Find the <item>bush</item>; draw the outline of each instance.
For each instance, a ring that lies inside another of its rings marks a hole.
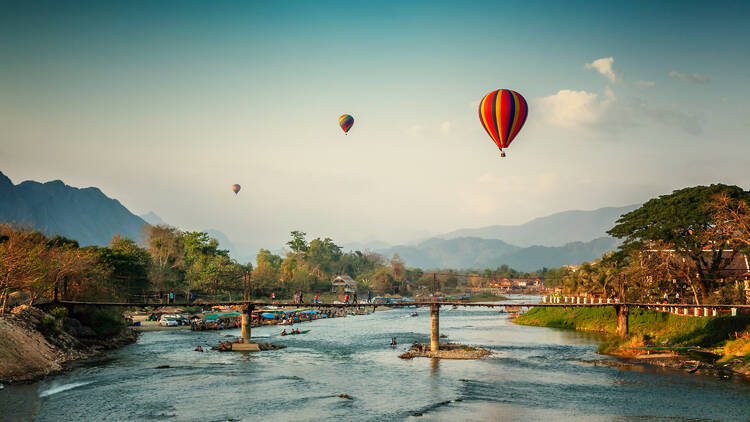
[[[45,333],[49,333],[56,332],[58,329],[57,325],[56,320],[54,317],[50,316],[45,316],[40,325],[40,330]]]
[[[119,334],[126,326],[125,320],[120,311],[116,309],[97,309],[83,308],[79,312],[75,312],[75,316],[84,325],[88,326],[93,329],[96,334],[101,337],[110,337]]]
[[[68,318],[68,316],[69,312],[67,308],[63,307],[58,307],[53,309],[48,313],[51,315],[56,319],[59,320],[63,320],[63,321]]]

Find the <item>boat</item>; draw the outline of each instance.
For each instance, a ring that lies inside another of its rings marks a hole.
[[[305,334],[309,332],[311,330],[307,329],[309,330],[301,330],[297,332],[296,331],[292,331],[285,333],[282,332],[280,335],[283,336],[290,335],[294,335]]]
[[[410,314],[411,317],[415,317],[419,315],[418,314],[417,312],[414,312]]]
[[[457,305],[453,305],[452,308],[452,309],[456,310],[454,309],[457,309]]]

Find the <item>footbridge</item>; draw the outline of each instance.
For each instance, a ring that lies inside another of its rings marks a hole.
[[[706,305],[684,304],[635,303],[621,302],[617,299],[610,299],[579,297],[542,296],[541,301],[537,302],[510,301],[490,302],[446,301],[435,300],[387,303],[300,303],[276,301],[272,302],[225,301],[193,303],[145,303],[63,301],[48,302],[44,307],[49,308],[57,306],[69,307],[81,306],[104,307],[177,307],[200,306],[238,306],[242,312],[241,327],[242,343],[251,344],[251,315],[254,310],[270,307],[296,307],[303,306],[316,309],[334,309],[372,307],[373,311],[378,307],[430,307],[430,347],[432,352],[439,351],[439,316],[440,308],[445,306],[471,308],[494,308],[529,309],[535,307],[561,308],[582,307],[614,307],[617,313],[617,333],[624,337],[628,332],[628,317],[630,308],[641,308],[687,316],[700,317],[727,315],[736,316],[739,311],[750,312],[750,305]]]

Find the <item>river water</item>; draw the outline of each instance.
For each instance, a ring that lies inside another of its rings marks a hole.
[[[496,352],[492,357],[477,361],[402,360],[397,357],[413,342],[429,342],[429,309],[419,308],[417,317],[410,317],[411,309],[377,312],[370,315],[309,322],[297,326],[311,331],[306,335],[279,337],[280,326],[253,328],[256,340],[288,345],[287,349],[249,354],[192,351],[197,345],[210,346],[230,335],[239,335],[239,330],[204,332],[177,331],[144,333],[137,343],[111,353],[105,360],[33,384],[6,386],[0,392],[0,420],[77,421],[174,421],[333,420],[359,421],[422,420],[705,420],[750,420],[750,386],[743,382],[654,370],[626,371],[603,364],[610,358],[596,354],[598,336],[570,331],[514,325],[493,309],[441,309],[440,328],[450,341],[487,347]],[[392,336],[400,343],[394,350],[389,345]],[[351,400],[337,397],[341,392],[350,395]],[[161,365],[170,365],[169,369],[154,369]]]

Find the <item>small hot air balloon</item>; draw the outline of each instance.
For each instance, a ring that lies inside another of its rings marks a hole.
[[[233,185],[232,186],[232,190],[236,195],[240,191],[241,187],[239,184],[235,184]]]
[[[501,89],[486,94],[479,105],[479,118],[484,128],[500,150],[501,157],[505,157],[505,153],[502,149],[508,147],[522,128],[526,120],[528,113],[528,106],[526,101],[523,96],[513,90]]]
[[[349,131],[353,124],[354,120],[352,116],[347,114],[345,114],[339,117],[339,124],[342,129],[345,133],[346,135],[348,131]]]

